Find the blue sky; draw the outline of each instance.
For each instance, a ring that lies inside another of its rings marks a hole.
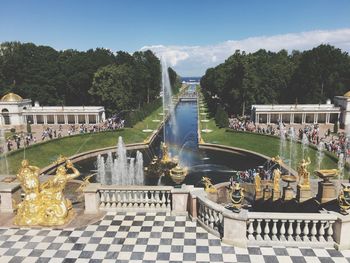
[[[223,61],[229,54],[211,55],[205,54],[205,50],[222,48],[222,45],[231,41],[245,41],[253,37],[263,37],[272,41],[278,41],[273,37],[291,34],[303,38],[302,32],[326,32],[331,35],[319,42],[327,41],[333,43],[332,32],[338,32],[338,38],[334,45],[340,42],[341,48],[347,50],[348,46],[347,38],[339,39],[339,35],[345,34],[336,30],[350,30],[350,1],[346,0],[331,1],[319,0],[286,0],[282,1],[274,0],[249,1],[219,0],[189,0],[185,1],[155,0],[116,0],[112,1],[72,0],[51,1],[37,0],[16,1],[12,0],[0,0],[0,42],[14,40],[38,44],[49,45],[57,49],[71,49],[86,50],[90,48],[103,47],[108,48],[114,51],[121,50],[132,52],[144,47],[153,49],[159,54],[169,57],[169,63],[183,75],[202,75],[206,67],[215,65]],[[198,61],[200,65],[194,65],[192,53],[183,54],[174,59],[175,53],[188,47],[202,47],[195,52],[202,52],[204,58],[208,57],[208,62]],[[318,44],[319,35],[311,35],[312,43],[296,47],[302,49]],[[272,48],[283,48],[283,40]],[[259,47],[257,42],[255,47],[247,50],[252,52]],[[287,50],[294,47],[287,46]]]

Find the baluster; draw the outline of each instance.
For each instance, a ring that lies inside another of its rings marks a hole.
[[[131,191],[127,191],[128,197],[127,202],[128,200],[128,207],[131,208],[133,207],[133,192]]]
[[[261,225],[262,219],[257,219],[257,221],[256,219],[257,223],[256,234],[257,232],[256,240],[260,240],[259,241],[263,240],[262,235],[261,237],[262,230]]]
[[[209,208],[209,220],[210,220],[209,224],[210,228],[214,229],[214,224],[215,220],[214,216],[214,212],[213,210]]]
[[[169,190],[167,193],[167,207],[170,211],[172,204],[172,200],[171,193]]]
[[[272,234],[272,239],[273,241],[277,241],[278,240],[277,235],[278,231],[277,230],[277,222],[278,220],[276,219],[271,220],[273,221]]]
[[[109,208],[111,204],[110,201],[110,191],[108,190],[105,191],[106,195],[106,200],[105,198],[106,203],[105,207],[108,208]]]
[[[208,207],[204,205],[204,208],[205,220],[204,220],[206,225],[209,226],[210,219],[209,218],[209,211]]]
[[[122,193],[123,199],[122,206],[123,208],[127,207],[128,198],[127,193],[128,192],[124,190],[120,193]]]
[[[327,241],[329,242],[333,242],[333,225],[334,221],[328,221],[329,223],[329,225],[327,233]]]
[[[270,231],[269,225],[270,219],[265,219],[264,222],[265,220],[264,235],[264,240],[270,240],[270,239],[269,235]]]
[[[150,191],[151,195],[150,202],[151,202],[150,207],[153,208],[155,207],[155,202],[154,195],[155,191],[153,190]]]
[[[326,221],[325,220],[321,220],[320,223],[319,236],[318,238],[320,242],[325,242],[325,237],[324,239],[325,233],[325,225]]]
[[[105,192],[102,190],[101,189],[99,193],[100,195],[100,207],[103,208],[105,207]]]
[[[144,200],[145,204],[145,207],[148,208],[150,207],[149,192],[148,191],[144,191],[145,202]]]
[[[160,192],[159,191],[155,191],[155,196],[156,208],[160,208]]]
[[[112,190],[114,191],[111,191],[112,196],[111,201],[111,207],[115,208],[116,206],[116,191]]]
[[[308,236],[309,234],[309,225],[308,227],[310,220],[304,220],[305,225],[303,231],[303,241],[310,241]]]
[[[199,220],[203,222],[204,221],[203,216],[203,208],[202,203],[203,202],[199,201],[198,212],[198,216]]]
[[[144,208],[144,191],[140,190],[142,191],[139,191],[139,201],[140,205],[139,206],[140,208]]]
[[[164,205],[164,191],[160,191],[159,199],[160,197],[159,201],[160,205],[160,208],[164,209],[162,208],[165,208]]]
[[[255,240],[254,235],[254,226],[253,228],[254,219],[249,219],[248,234],[248,240]]]
[[[311,230],[311,241],[317,241],[316,234],[317,236],[317,232],[316,225],[318,221],[319,220],[315,220],[311,221],[312,225]]]
[[[302,221],[303,220],[296,220],[297,223],[295,233],[296,233],[296,237],[295,240],[298,241],[302,241],[301,234],[301,229],[300,225]]]
[[[215,230],[219,232],[219,223],[220,225],[219,218],[219,212],[215,210],[213,210],[214,214],[214,230]]]
[[[288,220],[289,225],[288,227],[288,231],[287,240],[290,241],[294,241],[293,236],[293,224],[294,220]]]
[[[285,226],[286,220],[281,220],[280,236],[280,240],[282,241],[286,241],[286,239],[285,235],[286,231]]]

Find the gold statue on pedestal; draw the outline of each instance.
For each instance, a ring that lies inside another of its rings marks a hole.
[[[273,191],[277,193],[278,192],[280,192],[280,183],[281,173],[280,168],[279,170],[278,168],[274,170],[273,175]]]
[[[23,225],[32,226],[36,225],[51,226],[63,225],[69,221],[73,215],[72,206],[71,202],[64,197],[63,191],[68,181],[77,177],[80,175],[79,171],[74,167],[71,161],[64,159],[61,156],[58,162],[64,160],[64,164],[58,167],[55,175],[47,181],[41,185],[38,178],[39,168],[34,166],[29,166],[29,162],[26,160],[22,160],[22,166],[17,176],[25,193],[25,198],[18,206],[17,213],[14,222],[17,225]],[[71,174],[67,174],[67,169],[70,169],[74,172]]]
[[[308,167],[311,163],[309,156],[307,160],[303,159],[302,160],[298,168],[299,183],[299,187],[302,189],[310,189],[310,174],[307,169]],[[301,181],[302,178],[302,183]]]
[[[28,160],[22,160],[21,167],[17,175],[17,179],[18,179],[24,192],[25,196],[23,200],[17,207],[17,214],[15,220],[15,225],[38,225],[40,221],[39,215],[40,201],[40,191],[39,174],[40,168],[34,166],[30,166]]]
[[[259,174],[256,174],[254,178],[255,192],[260,192],[261,190],[261,178]]]
[[[205,186],[205,191],[208,193],[217,193],[217,189],[212,183],[210,178],[208,177],[202,177],[201,182],[202,180],[202,182]]]

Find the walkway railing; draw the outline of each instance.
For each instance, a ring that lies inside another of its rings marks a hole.
[[[127,210],[135,210],[139,211],[141,210],[150,211],[150,210],[171,212],[172,198],[171,193],[173,187],[160,187],[138,186],[129,187],[115,186],[101,186],[98,190],[98,194],[100,199],[100,203],[99,208],[102,210],[112,210],[116,209]]]
[[[307,242],[308,246],[319,247],[330,246],[334,246],[333,233],[333,225],[338,217],[332,214],[324,213],[274,213],[248,212],[247,232],[248,244],[257,245],[265,245],[282,244],[286,246],[293,246]]]

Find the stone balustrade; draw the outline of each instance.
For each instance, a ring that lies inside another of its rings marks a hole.
[[[222,209],[215,206],[209,202],[205,202],[204,200],[199,197],[198,200],[198,213],[197,218],[200,223],[210,232],[219,237],[222,237],[223,233],[223,218]]]
[[[337,219],[337,215],[326,213],[273,213],[249,212],[246,231],[247,231],[248,244],[255,245],[265,245],[282,244],[286,246],[294,246],[307,243],[308,246],[317,247],[334,246],[333,233],[333,225]]]
[[[106,186],[102,186],[98,189],[98,193],[100,201],[99,209],[104,210],[115,210],[115,209],[127,211],[142,211],[140,210],[149,211],[162,211],[167,212],[171,211],[172,203],[172,187],[158,187],[138,186],[126,187],[116,186],[112,187]]]

